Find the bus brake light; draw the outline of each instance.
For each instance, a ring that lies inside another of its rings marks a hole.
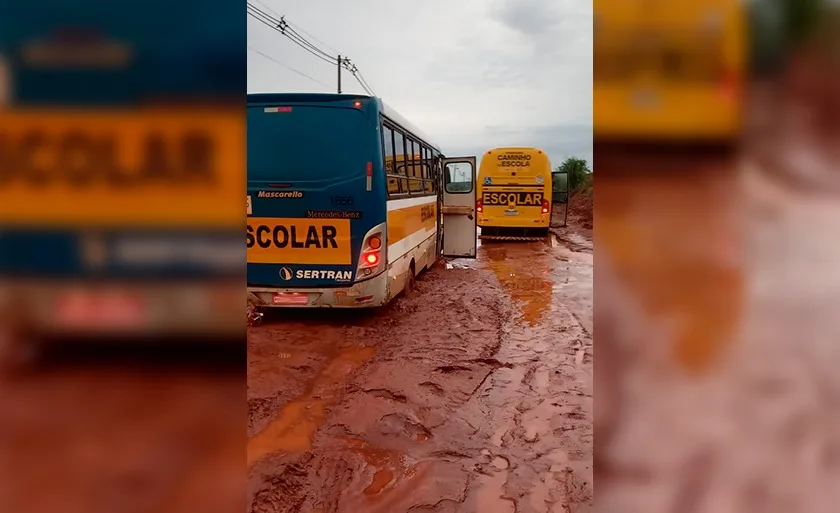
[[[551,204],[550,204],[549,200],[545,199],[543,199],[542,206],[542,214],[548,214],[550,211]]]
[[[365,257],[365,260],[368,265],[373,266],[377,264],[379,259],[378,253],[370,252],[372,253],[367,253]]]
[[[354,105],[355,108],[360,108],[362,104],[362,102],[360,101],[354,101],[353,105]]]
[[[480,198],[478,198],[476,204],[476,212],[480,214],[483,213],[483,200]]]
[[[727,100],[733,100],[738,94],[738,78],[734,73],[727,71],[722,77],[719,84],[719,92],[721,96]]]

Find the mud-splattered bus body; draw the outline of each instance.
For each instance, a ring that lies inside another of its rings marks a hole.
[[[547,236],[551,218],[552,179],[550,162],[546,153],[537,148],[524,147],[495,148],[486,152],[481,161],[478,180],[479,192],[477,201],[478,221],[482,239],[519,240],[541,239]]]
[[[230,17],[242,15],[234,6],[209,9],[195,0],[173,4],[159,0],[115,2],[46,0],[35,8],[25,3],[8,3],[0,16],[0,284],[0,329],[31,334],[94,334],[164,335],[179,334],[241,334],[242,279],[241,196],[244,192],[245,122],[237,102],[246,86],[245,28],[230,23]]]
[[[334,307],[345,308],[382,306],[403,291],[411,290],[417,275],[432,265],[440,255],[474,257],[476,252],[474,209],[475,157],[447,159],[428,137],[376,97],[342,94],[285,94],[263,93],[248,96],[247,274],[249,303],[255,307]],[[467,194],[446,192],[453,187],[453,179],[467,182]],[[458,169],[468,171],[463,176],[452,173]]]

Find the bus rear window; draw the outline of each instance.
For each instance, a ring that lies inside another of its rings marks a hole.
[[[252,106],[248,107],[247,131],[248,181],[278,181],[311,182],[345,179],[366,174],[367,163],[375,153],[375,134],[371,129],[363,112],[353,108],[337,107],[292,105],[294,106]]]

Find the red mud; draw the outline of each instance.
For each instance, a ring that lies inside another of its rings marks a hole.
[[[569,202],[569,221],[571,224],[578,225],[582,228],[591,230],[593,227],[593,207],[594,205],[592,193],[578,192],[571,196]]]
[[[417,293],[378,312],[322,312],[273,316],[249,331],[249,509],[254,512],[372,513],[435,512],[464,513],[586,511],[592,501],[591,300],[592,255],[539,243],[535,244],[494,244],[481,247],[479,258],[439,266],[419,278]]]

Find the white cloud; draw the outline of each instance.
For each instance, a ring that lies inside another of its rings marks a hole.
[[[281,15],[295,27],[312,34],[306,38],[326,51],[340,51],[352,59],[377,95],[427,133],[450,155],[474,154],[478,156],[491,147],[513,145],[540,146],[549,153],[555,165],[568,156],[579,156],[591,161],[592,88],[592,2],[574,0],[427,0],[423,2],[372,0],[340,2],[333,0],[251,0],[258,8]],[[249,17],[248,24],[249,53],[248,86],[250,92],[335,92],[336,69],[303,50],[279,33]],[[343,92],[365,93],[349,73],[343,72]]]

